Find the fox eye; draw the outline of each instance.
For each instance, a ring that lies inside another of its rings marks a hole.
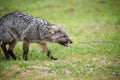
[[[62,37],[66,37],[64,34]]]

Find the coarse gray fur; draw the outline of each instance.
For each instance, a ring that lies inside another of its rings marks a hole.
[[[16,41],[24,41],[23,44],[24,55],[28,53],[29,46],[29,43],[33,42],[38,43],[41,45],[42,45],[43,50],[49,55],[49,53],[50,53],[48,49],[45,48],[47,48],[47,44],[45,43],[50,42],[52,42],[61,44],[65,46],[68,46],[69,43],[73,43],[72,42],[69,38],[67,34],[63,28],[63,27],[55,25],[56,24],[52,24],[45,20],[41,18],[34,17],[23,12],[14,12],[7,14],[0,19],[0,43],[3,45],[1,46],[5,54],[5,55],[10,53],[10,54],[14,55],[14,59],[15,57],[14,53],[13,52],[14,46],[15,48]],[[7,52],[5,48],[7,43],[8,44],[9,44],[10,47],[9,48]],[[25,45],[27,45],[28,43],[28,46]]]

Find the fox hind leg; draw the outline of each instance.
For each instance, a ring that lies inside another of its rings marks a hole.
[[[13,40],[13,41],[9,43],[9,47],[8,52],[12,58],[16,60],[16,57],[13,51],[15,47],[16,43],[16,40]]]
[[[1,46],[2,49],[7,60],[8,58],[9,60],[9,56],[10,57],[6,47],[7,43],[2,43]]]

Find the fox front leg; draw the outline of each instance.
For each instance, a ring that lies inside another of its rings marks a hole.
[[[40,43],[41,46],[43,50],[44,50],[48,57],[50,57],[51,60],[57,60],[57,58],[53,57],[51,54],[50,50],[48,48],[46,43]]]
[[[29,48],[29,44],[30,44],[28,40],[25,39],[23,42],[23,58],[24,60],[28,60],[27,53],[28,55]]]

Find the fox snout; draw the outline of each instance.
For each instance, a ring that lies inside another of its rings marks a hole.
[[[59,44],[60,44],[67,47],[70,46],[68,45],[73,43],[72,40],[69,39],[65,41],[60,41]]]
[[[73,41],[69,39],[69,43],[72,44],[73,42]]]

